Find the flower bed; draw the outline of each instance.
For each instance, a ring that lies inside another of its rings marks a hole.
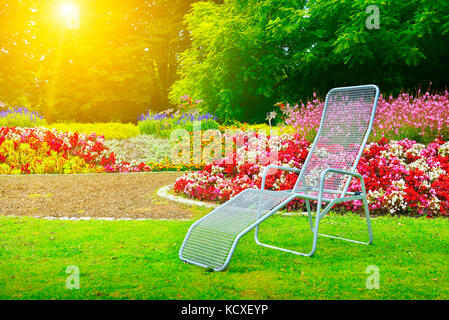
[[[395,98],[391,96],[387,98],[380,96],[379,100],[371,138],[372,141],[377,141],[384,137],[388,139],[400,140],[408,138],[423,143],[429,143],[439,136],[444,136],[447,140],[449,137],[449,91],[441,94],[431,94],[427,91],[424,95],[419,93],[416,97],[408,93],[404,93]],[[318,129],[324,104],[321,99],[317,98],[304,104],[293,106],[281,103],[279,105],[285,117],[286,124],[294,126],[300,134],[312,140]]]
[[[449,143],[438,139],[427,145],[417,143],[408,139],[390,142],[384,138],[377,143],[371,143],[367,145],[358,167],[358,171],[363,175],[366,184],[370,209],[375,213],[385,213],[436,216],[449,216]],[[222,159],[206,166],[202,171],[188,173],[177,179],[174,186],[175,192],[182,193],[196,199],[223,202],[247,188],[260,188],[263,170],[265,166],[247,161],[251,148],[246,144],[234,154],[235,160],[234,165]],[[280,138],[280,148],[278,152],[278,160],[272,163],[287,165],[292,167],[301,168],[307,156],[310,142],[297,135],[284,134]],[[277,170],[274,174],[268,175],[265,187],[276,190],[285,190],[292,189],[298,175],[294,173]],[[362,203],[360,201],[339,205],[356,212],[362,210]],[[302,210],[303,200],[297,200],[289,204],[288,210]],[[349,191],[360,191],[360,186],[358,180],[353,179]]]
[[[0,174],[56,173],[114,172],[127,172],[150,171],[150,167],[142,163],[138,163],[122,159],[106,147],[104,143],[104,137],[93,134],[88,135],[68,132],[59,132],[54,129],[50,130],[46,128],[32,128],[0,127]]]

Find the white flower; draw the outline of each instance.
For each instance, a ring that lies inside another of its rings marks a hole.
[[[266,120],[270,121],[276,118],[277,114],[275,111],[274,111],[267,113],[267,117]]]
[[[439,154],[444,157],[449,156],[449,141],[445,143],[439,147]]]

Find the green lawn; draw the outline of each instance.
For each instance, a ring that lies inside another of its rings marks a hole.
[[[243,237],[226,272],[216,273],[181,262],[178,257],[178,250],[191,221],[50,221],[32,218],[13,218],[1,217],[0,222],[0,299],[234,299],[449,299],[449,277],[447,265],[449,258],[449,237],[448,220],[440,219],[380,217],[372,220],[375,241],[371,247],[320,237],[316,255],[310,259],[258,246],[254,242],[252,233]],[[274,216],[261,226],[261,240],[284,245],[293,249],[308,251],[311,237],[305,217]],[[361,240],[367,237],[362,218],[352,215],[340,216],[330,215],[322,221],[322,232],[356,237]],[[77,265],[80,270],[80,289],[67,290],[65,268],[70,265]],[[380,271],[380,289],[366,289],[366,267],[376,265]]]

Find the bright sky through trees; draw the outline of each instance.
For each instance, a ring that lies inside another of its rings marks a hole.
[[[62,18],[69,29],[79,29],[80,27],[80,12],[79,7],[77,4],[71,3],[62,3],[59,7],[59,13]]]
[[[0,100],[10,106],[25,106],[42,114],[50,121],[61,120],[94,121],[137,121],[137,117],[149,109],[159,111],[169,108],[168,93],[177,76],[178,57],[190,44],[189,34],[183,24],[183,17],[191,8],[191,0],[22,0],[0,0]]]

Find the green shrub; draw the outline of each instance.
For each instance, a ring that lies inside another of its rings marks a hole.
[[[178,129],[184,129],[189,132],[193,132],[195,122],[200,122],[201,130],[215,129],[219,129],[220,126],[215,117],[209,113],[205,114],[184,113],[182,114],[177,113],[172,115],[168,112],[160,114],[155,114],[149,111],[147,115],[142,115],[139,119],[138,126],[141,133],[154,135],[160,137],[169,138],[173,130]]]

